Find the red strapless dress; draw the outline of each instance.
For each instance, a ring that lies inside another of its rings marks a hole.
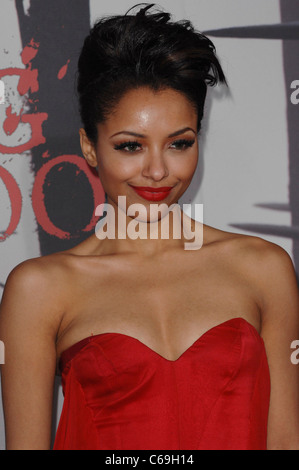
[[[53,449],[98,450],[211,450],[264,450],[267,444],[267,427],[270,393],[270,376],[264,342],[254,327],[243,318],[233,318],[210,329],[200,337],[175,361],[167,360],[135,338],[121,333],[103,333],[86,338],[70,347],[62,353],[60,361],[64,401]]]

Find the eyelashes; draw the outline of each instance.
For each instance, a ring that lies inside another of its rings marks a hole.
[[[143,146],[137,141],[128,141],[117,144],[114,147],[115,150],[121,150],[129,153],[133,153],[137,151],[136,150],[141,148]],[[170,144],[175,146],[175,150],[186,150],[191,147],[192,147],[195,142],[195,139],[179,139]]]
[[[125,151],[131,152],[135,150],[133,149],[137,150],[135,149],[142,146],[141,145],[139,142],[135,141],[128,141],[115,145],[114,148],[116,150],[125,150],[126,148],[130,149]]]

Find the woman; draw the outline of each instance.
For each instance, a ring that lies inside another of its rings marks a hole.
[[[107,198],[107,221],[115,223],[115,237],[105,238],[103,223],[98,225],[95,234],[74,248],[21,263],[9,275],[1,303],[0,335],[6,346],[6,363],[1,371],[8,449],[50,449],[53,385],[55,370],[62,375],[64,403],[53,449],[299,449],[299,390],[298,367],[290,362],[291,342],[299,337],[299,308],[297,283],[291,259],[282,248],[261,238],[222,231],[192,220],[191,232],[202,228],[203,240],[193,249],[186,249],[187,231],[177,238],[174,231],[183,226],[176,203],[189,186],[197,165],[198,139],[207,86],[226,81],[212,43],[188,22],[171,22],[168,13],[153,11],[153,5],[147,5],[134,14],[100,19],[85,40],[78,64],[78,88],[83,126],[80,132],[81,150],[89,165],[96,167]],[[140,237],[129,236],[127,230],[132,222],[139,225]],[[163,202],[162,212],[152,216],[151,209]],[[116,215],[124,217],[125,223],[119,234],[120,220]],[[167,227],[165,220],[170,222],[169,237],[163,237]],[[140,213],[129,212],[139,204]]]

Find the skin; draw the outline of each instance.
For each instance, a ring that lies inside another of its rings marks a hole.
[[[184,250],[184,239],[111,239],[99,240],[95,234],[72,249],[22,262],[9,274],[0,306],[0,339],[4,341],[6,362],[2,369],[2,381],[6,431],[7,449],[50,449],[53,386],[58,360],[62,351],[89,335],[106,332],[120,332],[136,338],[168,360],[176,360],[194,341],[211,328],[231,318],[242,317],[254,326],[264,341],[270,369],[271,391],[268,430],[268,449],[299,449],[299,366],[291,363],[291,342],[299,338],[299,304],[297,283],[291,257],[279,246],[257,237],[222,231],[203,224],[203,247],[193,251]],[[147,215],[151,203],[140,198],[129,186],[175,186],[165,202],[169,205],[176,202],[190,184],[197,165],[198,143],[196,137],[197,116],[192,105],[182,94],[170,89],[155,93],[145,87],[129,92],[122,98],[105,123],[98,124],[99,138],[95,146],[89,141],[83,129],[79,130],[82,152],[89,165],[98,168],[99,175],[110,204],[117,208],[117,195],[125,195],[129,204],[143,202]],[[127,147],[125,151],[115,150],[114,146],[131,139],[138,141],[139,146]],[[175,142],[181,138],[195,140],[194,144],[186,149],[179,148]],[[138,138],[122,133],[125,131],[144,135]],[[168,137],[172,133],[189,127],[176,137]],[[142,221],[146,230],[148,225],[146,216]],[[126,217],[126,223],[132,222],[132,217]]]

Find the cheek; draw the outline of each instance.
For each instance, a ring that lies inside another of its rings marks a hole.
[[[174,172],[180,180],[189,180],[193,175],[195,171],[197,166],[198,158],[197,153],[195,153],[191,155],[176,162],[176,163],[173,168]]]
[[[99,176],[103,178],[115,181],[122,181],[127,179],[131,177],[138,171],[139,167],[135,159],[123,157],[125,158],[109,159],[110,158],[104,159],[100,159],[98,168],[99,170]]]

